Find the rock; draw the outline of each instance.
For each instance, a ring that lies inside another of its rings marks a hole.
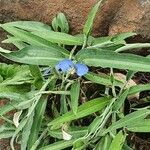
[[[122,6],[116,14],[113,20],[110,25],[109,30],[109,34],[112,35],[122,32],[131,32],[129,31],[135,32],[141,36],[141,37],[147,41],[149,41],[150,39],[150,4],[150,0],[125,0]]]
[[[6,0],[0,0],[0,23],[2,23],[17,20],[31,20],[40,21],[49,24],[51,24],[52,19],[57,13],[62,12],[65,14],[69,21],[70,26],[72,34],[82,33],[82,30],[86,20],[88,13],[93,5],[98,1],[96,0]],[[148,41],[150,38],[149,34],[150,30],[149,23],[150,25],[150,0],[106,0],[105,4],[102,7],[97,14],[94,24],[93,35],[97,36],[101,36],[112,35],[123,32],[127,32],[132,31],[136,32]],[[0,33],[2,35],[0,40],[4,39],[4,35],[1,30]]]
[[[1,0],[0,3],[0,23],[2,23],[17,20],[32,20],[41,21],[45,23],[50,24],[52,19],[57,13],[62,12],[67,16],[71,28],[71,32],[74,34],[81,33],[86,20],[88,14],[93,5],[98,1],[96,0],[6,0]],[[94,27],[93,31],[94,35],[107,35],[108,33],[109,26],[112,19],[120,7],[122,3],[120,0],[108,0],[103,7],[99,11],[95,20]]]

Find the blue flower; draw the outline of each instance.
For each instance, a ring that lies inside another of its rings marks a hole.
[[[73,60],[67,59],[65,59],[61,61],[56,65],[56,70],[60,71],[61,72],[66,73],[72,69],[73,67],[74,69],[74,65],[72,61]]]
[[[88,73],[89,69],[87,66],[83,64],[77,63],[76,65],[75,63],[76,72],[78,76],[82,76]]]

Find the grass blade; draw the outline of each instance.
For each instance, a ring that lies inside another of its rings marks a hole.
[[[21,142],[21,150],[26,150],[27,149],[28,141],[30,135],[33,122],[34,112],[32,112],[32,113],[29,117],[27,122],[23,128]]]
[[[12,60],[12,61],[28,64],[36,65],[40,65],[55,66],[58,62],[66,57],[65,55],[64,55],[60,52],[59,52],[57,48],[43,47],[27,46],[29,47],[26,47],[21,50],[14,52],[8,53],[10,54],[0,53],[0,54],[8,59]]]
[[[71,89],[71,104],[72,110],[75,115],[77,114],[78,105],[78,101],[80,93],[80,83],[81,82],[77,81],[76,82],[72,84]]]
[[[150,89],[150,84],[149,83],[147,84],[141,84],[133,86],[130,88],[128,95],[132,95],[143,91],[149,91]]]
[[[87,36],[88,36],[92,28],[94,20],[95,17],[99,7],[102,1],[102,0],[98,2],[91,10],[89,14],[86,22],[84,26],[83,33]]]
[[[41,148],[38,150],[61,150],[66,148],[71,147],[76,140],[77,139],[72,139],[74,140],[64,141],[65,140],[57,142],[54,143]]]
[[[115,52],[102,50],[100,51],[96,49],[95,50],[89,49],[84,49],[77,53],[76,58],[79,62],[80,61],[85,64],[90,66],[101,67],[105,67],[123,69],[127,69],[131,70],[136,71],[150,72],[150,59],[145,57],[139,56],[132,54],[117,53]]]
[[[14,22],[9,22],[2,25],[0,26],[5,27],[15,27],[26,30],[31,31],[47,31],[51,30],[51,27],[41,22],[33,21],[16,21]]]
[[[140,121],[127,126],[127,130],[131,132],[147,132],[145,133],[150,132],[150,119],[143,119],[145,120],[140,120]]]
[[[133,44],[126,44],[126,45],[122,47],[117,49],[115,52],[120,52],[132,49],[145,48],[149,48],[150,47],[150,43],[137,43]]]
[[[120,131],[115,137],[110,145],[110,146],[109,150],[122,150],[122,148],[126,138],[126,134],[124,133],[122,132],[124,131]]]
[[[141,109],[143,110],[139,110],[127,115],[123,118],[114,123],[104,131],[104,133],[108,133],[109,132],[120,128],[125,127],[129,125],[134,123],[136,121],[143,119],[149,114],[150,114],[150,110],[148,109]]]
[[[68,112],[65,114],[55,119],[48,124],[48,126],[51,126],[51,129],[56,129],[60,127],[63,123],[78,119],[89,115],[96,112],[101,110],[108,104],[109,100],[108,98],[102,97],[101,98],[97,98],[87,102],[78,107],[78,108],[76,116],[72,111]]]
[[[65,45],[82,45],[83,43],[81,39],[80,41],[80,38],[64,33],[60,32],[48,31],[43,31],[39,32],[41,31],[35,31],[37,32],[33,32],[31,33],[42,38],[53,43],[57,43]]]
[[[84,76],[85,78],[93,82],[94,83],[95,83],[107,86],[111,86],[112,84],[110,80],[110,76],[109,76],[105,74],[102,74],[98,73],[100,74],[96,74],[94,73],[90,72]],[[116,79],[114,79],[114,84],[113,82],[114,86],[117,86],[122,87],[123,86],[123,82]]]
[[[115,102],[113,106],[113,110],[116,111],[120,109],[124,103],[124,102],[128,95],[129,89],[126,89],[118,98]]]
[[[34,143],[35,143],[38,138],[41,127],[42,122],[46,107],[47,101],[47,96],[45,97],[46,96],[42,97],[37,105],[35,110],[35,114],[33,120],[33,122],[29,138],[28,143],[28,149],[30,149]]]

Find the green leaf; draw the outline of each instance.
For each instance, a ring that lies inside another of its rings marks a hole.
[[[87,65],[91,66],[100,67],[105,67],[123,69],[127,69],[131,70],[136,71],[150,72],[150,59],[149,59],[145,57],[135,55],[131,54],[116,53],[116,52],[102,50],[100,51],[96,49],[95,50],[89,49],[84,49],[77,53],[76,58],[79,61]]]
[[[127,81],[131,80],[131,78],[135,75],[133,74],[137,73],[131,70],[129,70],[126,75],[126,81],[129,82]]]
[[[87,127],[69,127],[69,129],[67,131],[68,134],[72,135],[72,138],[79,138],[84,136],[85,134],[86,136],[87,131]],[[59,139],[63,139],[62,130],[61,129],[58,129],[54,130],[49,130],[49,135],[55,138]]]
[[[129,90],[130,89],[126,89],[117,99],[113,105],[113,110],[116,111],[120,109],[124,103],[124,102],[127,97]]]
[[[78,107],[78,103],[80,92],[80,83],[81,82],[77,81],[76,82],[72,84],[71,89],[70,93],[71,91],[71,107],[74,114],[76,115]]]
[[[116,122],[115,122],[109,127],[105,130],[103,134],[107,133],[114,130],[124,127],[125,127],[135,122],[145,118],[149,113],[150,115],[150,110],[148,109],[141,109],[143,110],[139,110],[125,116],[125,117],[121,119]]]
[[[41,22],[33,21],[14,21],[16,22],[12,22],[6,23],[0,26],[3,27],[15,27],[26,30],[31,31],[47,31],[51,30],[51,27]]]
[[[44,80],[44,79],[40,70],[39,66],[33,65],[29,65],[31,75],[34,77],[34,86],[38,89],[40,89],[42,87]]]
[[[86,149],[84,148],[88,145],[86,139],[82,138],[80,138],[76,140],[73,144],[73,149],[76,150],[81,150]]]
[[[107,135],[102,137],[100,140],[100,143],[99,141],[95,148],[95,150],[109,150],[110,145],[112,140],[110,136],[107,134]]]
[[[11,36],[6,36],[9,38],[1,42],[4,43],[11,43],[16,46],[19,50],[22,49],[28,45],[26,44],[25,43],[21,41],[21,39]]]
[[[80,39],[80,38],[64,33],[60,32],[48,31],[36,31],[31,33],[42,38],[53,43],[57,43],[65,45],[82,45],[83,43]]]
[[[14,145],[14,141],[17,135],[23,128],[27,122],[27,118],[24,119],[23,118],[19,125],[17,129],[15,131],[11,139],[10,144],[12,150],[15,150]]]
[[[29,46],[25,48],[24,48],[21,50],[9,53],[10,54],[0,53],[0,54],[8,59],[12,60],[13,61],[22,63],[27,64],[38,65],[42,65],[55,66],[58,62],[66,57],[66,56],[61,53],[57,48],[49,47],[50,48],[46,47],[39,47],[33,46]]]
[[[93,82],[94,83],[95,83],[107,86],[111,86],[112,84],[110,80],[110,76],[109,76],[105,74],[100,74],[102,73],[97,74],[90,72],[84,76],[85,78]],[[122,87],[123,86],[123,82],[116,79],[114,79],[114,86],[117,86]]]
[[[141,84],[133,86],[129,89],[129,91],[128,95],[132,95],[143,91],[149,91],[150,89],[150,84],[149,83],[147,84]]]
[[[69,31],[69,25],[66,17],[63,13],[59,13],[57,16],[58,22],[59,27],[61,28],[61,32],[68,33]]]
[[[57,17],[55,17],[54,19],[53,17],[52,23],[52,27],[54,31],[58,31],[58,26],[59,28]]]
[[[105,97],[100,97],[102,98],[97,98],[89,101],[83,104],[78,107],[77,114],[75,115],[72,111],[68,112],[65,114],[55,119],[48,124],[48,126],[52,126],[51,129],[55,129],[59,128],[58,125],[60,126],[62,124],[66,122],[67,122],[81,118],[82,118],[89,115],[101,110],[108,104],[109,100],[109,99]]]
[[[106,37],[102,37],[94,38],[92,42],[93,42],[92,45],[103,44],[101,43],[111,42],[112,36],[104,36]]]
[[[124,133],[122,132],[124,131],[120,131],[115,137],[110,145],[110,146],[109,150],[122,150],[122,147],[124,143],[126,138],[126,134]]]
[[[121,44],[126,43],[125,41],[125,39],[136,35],[138,34],[132,32],[128,32],[126,33],[121,33],[113,36],[111,40],[112,41],[116,43],[123,43]]]
[[[150,43],[136,43],[134,44],[127,44],[124,46],[115,50],[115,52],[120,52],[132,49],[145,48],[149,48],[150,47]]]
[[[71,147],[76,140],[74,138],[73,140],[65,141],[64,140],[57,142],[54,143],[41,148],[38,150],[61,150],[66,148]]]
[[[132,36],[136,35],[136,33],[128,32],[126,33],[122,33],[112,36],[108,36],[102,37],[94,38],[92,46],[93,45],[95,45],[104,43],[108,42],[112,42],[116,44],[125,44],[125,39]]]
[[[2,94],[8,93],[9,94],[14,92],[15,93],[24,94],[30,91],[31,89],[31,85],[25,84],[21,84],[23,85],[10,85],[4,86],[6,85],[0,85],[0,92],[2,92]]]
[[[94,20],[95,17],[97,12],[102,0],[98,2],[91,10],[89,14],[86,22],[84,26],[83,33],[87,36],[88,36],[92,28]]]
[[[11,53],[11,51],[4,49],[0,47],[0,52],[7,53]]]
[[[14,126],[6,125],[8,124],[4,124],[0,126],[0,133],[7,131],[14,131],[15,129],[15,127]]]
[[[29,32],[23,30],[13,27],[7,27],[3,26],[3,29],[10,33],[10,34],[14,35],[14,36],[22,41],[32,45],[39,46],[50,46],[54,44],[52,43],[51,43],[41,38],[34,35]]]
[[[26,101],[28,99],[26,95],[24,93],[24,95],[19,93],[9,92],[4,92],[6,91],[2,92],[0,90],[0,99],[7,99],[15,101],[21,101],[19,102],[24,101]]]
[[[9,85],[20,85],[26,83],[30,83],[32,79],[32,77],[30,75],[29,67],[24,65],[20,66],[21,65],[10,65],[12,64],[8,65],[3,63],[0,63],[0,74],[3,79],[4,80],[0,83],[0,87],[6,85],[4,86]]]
[[[147,132],[145,133],[150,132],[150,119],[144,119],[142,120],[138,120],[140,121],[131,124],[126,127],[128,131],[129,130],[131,132]]]
[[[31,106],[31,105],[33,101],[31,98],[34,96],[35,92],[31,92],[27,93],[24,92],[20,94],[21,93],[9,92],[4,91],[4,92],[0,92],[1,93],[2,93],[1,96],[3,98],[7,98],[11,100],[10,102],[7,102],[7,104],[3,106],[0,110],[0,116],[4,115],[5,114],[10,111],[15,109],[15,110],[19,109],[17,110],[22,109],[26,109]]]
[[[15,131],[3,131],[5,132],[0,132],[0,139],[5,139],[6,138],[7,139],[13,136],[14,132]]]
[[[69,31],[69,25],[65,15],[63,13],[59,13],[53,20],[52,22],[52,26],[55,31],[59,31],[59,27],[61,30],[61,32],[68,33]]]
[[[9,112],[10,111],[18,109],[18,110],[21,109],[26,109],[30,107],[33,101],[29,100],[25,100],[27,101],[17,102],[11,102],[6,104],[8,105],[4,105],[0,110],[0,115],[3,115]]]
[[[95,132],[100,125],[102,121],[102,117],[101,116],[97,116],[88,127],[88,133],[89,135]]]
[[[54,49],[58,49],[56,50],[59,51],[66,55],[69,55],[69,52],[63,48],[59,46],[44,39],[32,34],[29,32],[13,27],[3,27],[4,31],[5,30],[16,37],[17,38],[18,38],[22,41],[32,45],[35,46],[50,47]]]
[[[32,113],[29,117],[27,122],[23,128],[22,134],[20,135],[22,135],[21,142],[21,150],[26,150],[27,146],[28,146],[28,142],[31,131],[32,126],[33,122],[34,112],[32,112]]]
[[[29,138],[28,143],[28,149],[30,149],[34,143],[35,143],[38,138],[41,127],[45,112],[47,101],[47,96],[42,96],[35,109],[35,114],[33,120],[33,122]]]

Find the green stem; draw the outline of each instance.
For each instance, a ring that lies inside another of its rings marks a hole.
[[[37,94],[55,94],[66,95],[70,95],[70,91],[44,91]]]

